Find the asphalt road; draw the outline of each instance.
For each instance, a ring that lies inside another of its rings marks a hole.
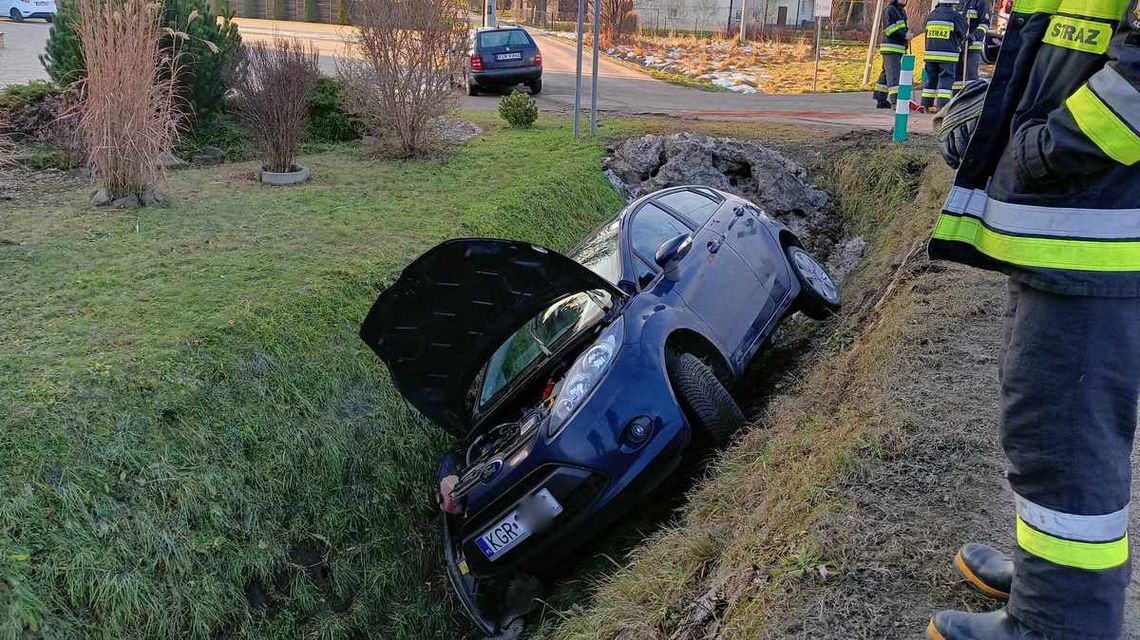
[[[599,64],[598,105],[603,112],[619,114],[657,114],[702,119],[795,122],[840,129],[863,128],[891,128],[894,116],[887,111],[875,110],[869,92],[789,95],[745,95],[728,92],[710,92],[666,83],[603,56]],[[238,20],[245,42],[271,42],[278,37],[296,37],[312,44],[322,55],[322,72],[335,74],[337,59],[353,55],[346,43],[352,29],[336,25],[245,19]],[[576,52],[573,43],[534,29],[532,33],[542,50],[544,59],[543,91],[537,98],[544,111],[571,112],[573,105]],[[37,58],[47,38],[49,26],[41,22],[16,23],[0,21],[0,31],[4,31],[7,46],[0,50],[0,86],[46,76]],[[463,97],[463,108],[473,110],[494,110],[499,100],[493,96]],[[584,58],[582,107],[589,108],[591,57],[587,48]],[[929,116],[912,115],[911,131],[930,130]]]

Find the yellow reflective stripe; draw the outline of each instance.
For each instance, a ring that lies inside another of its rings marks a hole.
[[[1097,22],[1060,15],[1054,15],[1051,19],[1043,42],[1051,45],[1099,55],[1105,53],[1108,49],[1113,33],[1111,25],[1101,22]]]
[[[1019,546],[1028,553],[1058,565],[1087,570],[1103,570],[1118,567],[1125,564],[1129,558],[1128,538],[1127,534],[1118,540],[1100,543],[1080,542],[1054,537],[1033,528],[1017,517],[1017,541]]]
[[[925,56],[926,61],[951,62],[958,62],[958,54],[937,53],[928,51]]]
[[[1118,271],[1140,271],[1140,241],[1092,241],[1013,236],[999,233],[986,228],[977,218],[942,214],[939,219],[933,235],[936,239],[965,242],[973,246],[981,252],[1000,261],[1022,266],[1044,268],[1107,272]]]
[[[1129,0],[1061,0],[1056,12],[1117,21],[1123,18]]]
[[[905,53],[906,51],[905,46],[896,44],[887,43],[883,43],[880,48],[880,53]]]
[[[1140,137],[1105,104],[1086,84],[1066,100],[1065,104],[1081,131],[1109,157],[1126,166],[1130,166],[1140,161]]]
[[[1020,13],[1033,14],[1037,13],[1052,14],[1056,13],[1061,0],[1015,0],[1013,8],[1013,12]]]
[[[890,35],[898,31],[906,28],[906,23],[903,21],[899,21],[884,29],[884,35]]]

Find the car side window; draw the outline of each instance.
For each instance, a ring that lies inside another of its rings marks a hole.
[[[656,271],[644,259],[639,256],[635,256],[634,261],[635,270],[637,275],[638,286],[641,288],[648,286],[656,276]]]
[[[652,203],[647,203],[637,211],[633,220],[630,232],[630,239],[633,249],[646,262],[652,265],[658,247],[664,242],[678,235],[691,233],[691,229],[674,216]]]
[[[656,199],[660,202],[683,215],[697,227],[703,226],[721,204],[703,194],[689,190],[681,190],[665,194]]]

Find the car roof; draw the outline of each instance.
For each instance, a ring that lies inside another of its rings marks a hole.
[[[516,30],[525,31],[522,27],[511,25],[507,26],[483,27],[477,27],[475,31],[478,33],[485,32],[495,31],[499,31]]]

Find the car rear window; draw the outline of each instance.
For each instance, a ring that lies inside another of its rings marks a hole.
[[[519,29],[479,32],[480,47],[522,46],[531,44],[529,37],[523,30]]]
[[[704,225],[718,207],[719,203],[704,195],[693,191],[681,190],[662,195],[656,200],[687,217],[697,227]]]

